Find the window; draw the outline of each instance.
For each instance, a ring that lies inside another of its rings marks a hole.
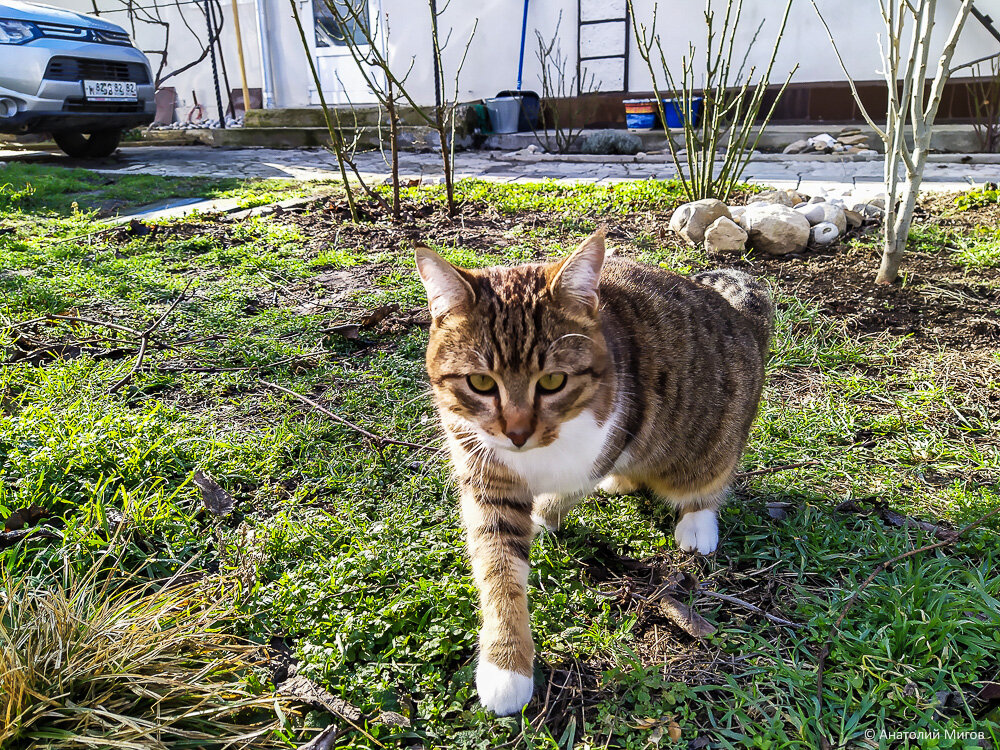
[[[313,0],[317,47],[345,47],[348,40],[360,45],[365,45],[365,33],[369,28],[368,0]]]

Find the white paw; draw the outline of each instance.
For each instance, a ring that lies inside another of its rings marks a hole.
[[[531,521],[538,527],[551,533],[558,531],[558,526],[551,523],[542,516],[534,513],[531,516]]]
[[[500,668],[490,662],[480,659],[476,670],[476,683],[481,705],[499,716],[505,716],[519,713],[532,697],[534,685],[533,678],[508,670]]]
[[[675,530],[675,539],[679,548],[689,552],[696,551],[704,556],[716,551],[718,544],[718,524],[716,510],[701,510],[684,514],[677,523]]]
[[[634,493],[638,488],[636,484],[622,477],[615,475],[609,475],[602,480],[597,486],[598,489],[610,495],[622,495]]]

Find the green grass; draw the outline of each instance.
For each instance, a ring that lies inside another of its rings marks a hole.
[[[117,212],[126,213],[127,209],[171,198],[238,198],[241,207],[248,208],[315,192],[319,183],[295,183],[283,180],[243,180],[232,178],[204,179],[193,180],[186,178],[149,175],[131,175],[101,174],[83,169],[67,169],[10,161],[0,173],[0,211],[25,211],[35,215],[67,216],[79,212],[88,213],[103,206],[112,206]]]
[[[843,605],[878,562],[927,542],[924,531],[893,528],[868,511],[869,499],[922,519],[959,525],[1000,503],[995,381],[966,387],[991,362],[957,359],[954,352],[908,355],[891,338],[852,335],[813,304],[783,293],[768,386],[743,464],[747,470],[815,459],[809,467],[748,478],[722,516],[724,540],[717,558],[692,562],[674,548],[671,516],[642,497],[585,501],[556,535],[543,535],[533,544],[530,589],[541,693],[551,669],[585,676],[588,700],[583,711],[560,710],[540,727],[520,718],[495,719],[478,708],[473,680],[477,611],[447,463],[442,455],[391,446],[376,451],[356,433],[259,384],[260,377],[321,400],[338,414],[379,433],[437,445],[423,362],[427,333],[417,325],[364,333],[360,342],[327,335],[322,330],[379,304],[398,303],[404,310],[425,304],[406,247],[369,254],[364,236],[345,230],[335,247],[309,247],[309,232],[275,219],[255,219],[217,231],[197,217],[148,237],[63,240],[98,228],[91,216],[64,208],[88,174],[39,167],[30,177],[36,193],[0,220],[0,351],[6,361],[29,346],[4,325],[67,310],[141,329],[193,280],[189,295],[165,322],[159,339],[177,349],[154,348],[132,383],[117,394],[107,392],[134,359],[95,356],[102,347],[135,350],[134,342],[119,340],[31,365],[15,361],[0,365],[0,515],[37,502],[61,517],[63,541],[30,540],[0,551],[0,571],[45,583],[65,566],[83,571],[110,545],[123,569],[163,578],[197,555],[196,569],[230,571],[244,580],[241,633],[256,642],[288,636],[305,674],[374,717],[389,710],[409,717],[407,729],[368,722],[339,736],[338,747],[401,747],[650,748],[674,721],[686,742],[705,737],[713,747],[817,747],[820,723],[838,746],[861,746],[866,731],[928,730],[942,733],[935,747],[973,747],[975,742],[943,738],[945,730],[982,732],[995,746],[1000,740],[1000,716],[936,705],[947,691],[972,696],[1000,668],[1000,523],[974,532],[956,546],[901,562],[866,589],[845,621],[828,660],[822,713],[816,703],[816,657]],[[523,231],[509,249],[487,253],[459,243],[439,248],[454,260],[475,265],[525,260],[542,247],[570,249],[584,227],[635,210],[665,210],[681,199],[673,183],[630,183],[610,188],[462,182],[459,196],[504,213],[547,212],[554,216],[544,235]],[[780,628],[741,608],[702,596],[693,601],[719,631],[699,644],[634,598],[603,596],[628,575],[620,556],[691,571],[711,589],[761,604],[802,627]],[[357,288],[325,314],[302,314],[296,306],[317,295],[312,278],[333,267],[357,274]],[[703,267],[703,254],[648,236],[618,242],[622,251],[681,270]],[[237,513],[225,522],[204,517],[191,475],[198,467],[209,471],[237,500]],[[162,184],[123,175],[114,186],[120,191],[223,190],[213,181]],[[32,340],[79,341],[107,331],[53,324],[26,332]],[[135,533],[110,544],[105,529],[113,510],[124,511]],[[439,202],[440,189],[409,190],[410,200]],[[786,520],[771,520],[767,503],[789,503]],[[246,184],[248,200],[272,188]],[[865,512],[836,511],[849,498]]]

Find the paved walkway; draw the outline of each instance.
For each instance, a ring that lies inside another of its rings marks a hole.
[[[167,176],[259,177],[299,180],[336,178],[340,175],[334,156],[325,150],[227,149],[192,147],[139,146],[121,148],[116,155],[107,159],[88,161],[74,160],[57,153],[0,150],[0,159],[83,167],[103,172],[156,174]],[[669,156],[651,155],[644,157],[555,157],[503,152],[464,152],[456,155],[456,175],[508,182],[552,179],[573,182],[614,182],[639,179],[666,179],[677,175]],[[834,156],[798,158],[778,155],[762,155],[751,160],[743,179],[776,187],[795,187],[808,194],[851,194],[860,198],[881,191],[883,160],[853,161]],[[1000,180],[1000,165],[995,157],[943,155],[927,165],[923,189],[939,191],[958,190],[974,185]],[[407,179],[419,178],[425,183],[441,182],[440,159],[433,153],[405,153],[401,155],[401,173]],[[378,153],[361,154],[357,160],[360,171],[372,181],[385,180],[389,170],[384,158]]]

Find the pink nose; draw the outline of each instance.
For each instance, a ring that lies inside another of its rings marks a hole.
[[[523,429],[513,429],[505,431],[505,434],[516,447],[522,447],[528,440],[530,438],[533,431],[529,428]]]

